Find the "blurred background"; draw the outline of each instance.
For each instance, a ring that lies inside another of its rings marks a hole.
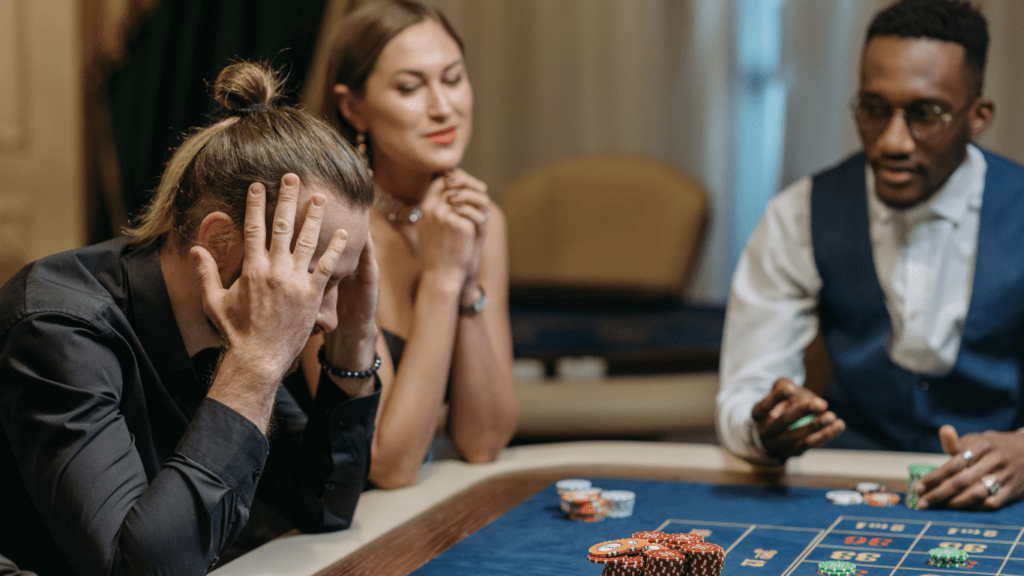
[[[658,289],[673,302],[652,308],[650,293],[625,285],[581,312],[553,293],[555,312],[533,300],[512,303],[520,381],[560,375],[602,399],[591,381],[606,383],[613,375],[662,374],[639,382],[654,386],[646,392],[679,400],[629,408],[649,422],[583,426],[594,434],[619,434],[709,429],[722,307],[735,261],[772,195],[797,178],[826,167],[859,147],[848,104],[856,88],[860,50],[868,20],[886,0],[427,0],[444,11],[465,40],[467,69],[475,92],[475,130],[463,168],[488,183],[492,199],[505,206],[505,191],[526,174],[567,158],[610,153],[640,157],[686,177],[706,196],[686,264]],[[206,85],[232,59],[262,58],[287,71],[296,100],[323,20],[339,17],[361,0],[0,0],[0,279],[4,280],[23,264],[51,253],[110,238],[146,204],[170,153],[190,126],[205,123],[211,107]],[[989,20],[992,39],[984,92],[997,103],[995,122],[979,143],[1020,162],[1024,160],[1024,112],[1019,105],[1022,81],[1015,55],[1024,47],[1017,27],[1024,21],[1024,1],[976,0]],[[635,171],[617,191],[616,217],[604,223],[603,236],[614,241],[623,260],[654,269],[652,249],[633,242],[646,227],[627,217],[630,206],[651,208],[652,202]],[[510,224],[513,276],[538,250],[516,253],[516,241],[553,226],[530,213]],[[559,433],[552,419],[605,422],[617,416],[602,413],[566,418],[562,412],[525,412],[538,436]],[[556,217],[569,229],[593,220],[578,198]],[[545,334],[544,330],[572,325],[576,333]],[[565,404],[538,395],[537,403],[561,409]],[[620,386],[610,392],[614,405],[626,400]],[[638,310],[629,294],[641,294],[648,307]],[[627,269],[609,257],[605,267]],[[660,235],[647,241],[672,244]],[[629,317],[607,315],[627,309]]]

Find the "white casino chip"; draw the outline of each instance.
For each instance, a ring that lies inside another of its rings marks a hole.
[[[826,498],[834,504],[841,505],[858,505],[863,503],[864,499],[863,495],[859,492],[852,490],[833,490],[826,493]]]
[[[854,490],[863,494],[866,494],[872,492],[881,492],[886,490],[884,486],[878,483],[874,482],[859,482],[855,485]]]

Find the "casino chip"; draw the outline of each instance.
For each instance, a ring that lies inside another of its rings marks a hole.
[[[680,551],[668,549],[646,551],[642,553],[645,563],[645,576],[687,576],[686,570],[687,556]]]
[[[914,489],[915,484],[924,476],[937,468],[937,466],[928,464],[917,464],[908,466],[910,478],[908,484],[907,495],[905,499],[906,507],[910,509],[917,509],[917,502],[919,494]]]
[[[588,558],[590,562],[604,564],[603,576],[720,576],[725,560],[725,552],[719,545],[703,541],[703,536],[692,534],[667,534],[663,532],[646,531],[634,533],[632,538],[603,542],[590,546]]]
[[[625,556],[617,558],[615,562],[611,562],[605,563],[601,576],[645,576],[644,566],[642,557],[636,556]]]
[[[893,492],[879,491],[877,492],[871,492],[864,495],[864,501],[871,506],[880,507],[889,507],[898,504],[900,498],[898,494]]]
[[[637,538],[630,538],[599,543],[590,547],[589,554],[592,562],[594,558],[610,558],[620,556],[637,555],[651,544],[645,540]]]
[[[725,551],[719,546],[709,542],[700,541],[688,544],[676,550],[686,555],[686,566],[685,575],[690,576],[720,576],[725,563]]]
[[[853,576],[856,570],[856,565],[850,562],[834,560],[824,561],[819,563],[817,573],[823,576]]]
[[[815,415],[809,414],[804,416],[792,423],[789,427],[790,430],[795,430],[807,426],[811,424],[815,418]]]
[[[583,479],[564,479],[556,482],[556,487],[559,497],[567,492],[580,491],[586,491],[592,487],[591,481]]]
[[[664,540],[664,544],[673,549],[678,550],[682,550],[689,545],[703,542],[704,540],[703,536],[689,533],[677,533],[668,535]]]
[[[658,531],[644,531],[633,533],[631,537],[646,540],[652,543],[662,544],[666,544],[665,539],[670,535],[666,533]]]
[[[634,492],[626,490],[606,490],[601,493],[601,497],[608,505],[608,509],[607,516],[613,518],[623,518],[631,516],[633,512],[636,497]]]
[[[882,492],[887,490],[884,485],[874,482],[859,482],[854,486],[854,490],[866,494],[872,492]]]
[[[603,520],[607,514],[608,508],[606,503],[599,495],[600,489],[591,489],[586,491],[567,492],[561,496],[562,509],[571,520],[587,522],[595,522]]]
[[[826,498],[835,505],[858,505],[864,503],[864,496],[859,492],[852,490],[832,490],[826,493]]]
[[[611,557],[623,555],[627,548],[620,539],[613,541],[609,541],[596,544],[590,547],[589,552],[590,556],[597,557]]]
[[[930,559],[928,564],[934,567],[946,568],[951,567],[964,567],[968,559],[968,553],[961,549],[940,547],[929,550],[929,555]]]

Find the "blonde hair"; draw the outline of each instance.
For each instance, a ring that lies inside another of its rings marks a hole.
[[[415,0],[376,0],[363,5],[335,22],[325,23],[321,38],[304,86],[302,101],[307,111],[335,126],[350,143],[355,143],[357,132],[341,114],[335,101],[334,86],[342,83],[356,96],[364,96],[366,83],[386,45],[396,36],[408,27],[429,19],[438,22],[456,42],[460,51],[464,51],[463,42],[442,12]],[[373,148],[367,139],[368,153]]]
[[[247,190],[252,183],[259,182],[266,187],[268,208],[275,205],[281,177],[290,172],[297,174],[305,185],[318,184],[344,199],[354,208],[367,209],[373,202],[373,181],[353,148],[328,125],[303,111],[277,104],[281,96],[281,81],[273,70],[263,63],[239,62],[224,68],[213,84],[213,98],[227,112],[227,117],[203,128],[196,129],[176,150],[169,161],[151,203],[133,226],[125,230],[134,245],[145,246],[161,244],[173,233],[181,250],[194,244],[198,226],[206,215],[214,211],[224,211],[240,227],[244,219]]]

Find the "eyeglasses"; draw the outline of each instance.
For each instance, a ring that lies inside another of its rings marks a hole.
[[[853,110],[855,120],[861,132],[866,136],[876,136],[885,131],[895,113],[899,113],[906,123],[912,137],[919,142],[926,142],[940,137],[946,130],[954,117],[968,108],[971,104],[956,112],[951,112],[941,105],[933,102],[921,101],[912,102],[902,107],[895,107],[881,98],[855,98],[851,105]]]

